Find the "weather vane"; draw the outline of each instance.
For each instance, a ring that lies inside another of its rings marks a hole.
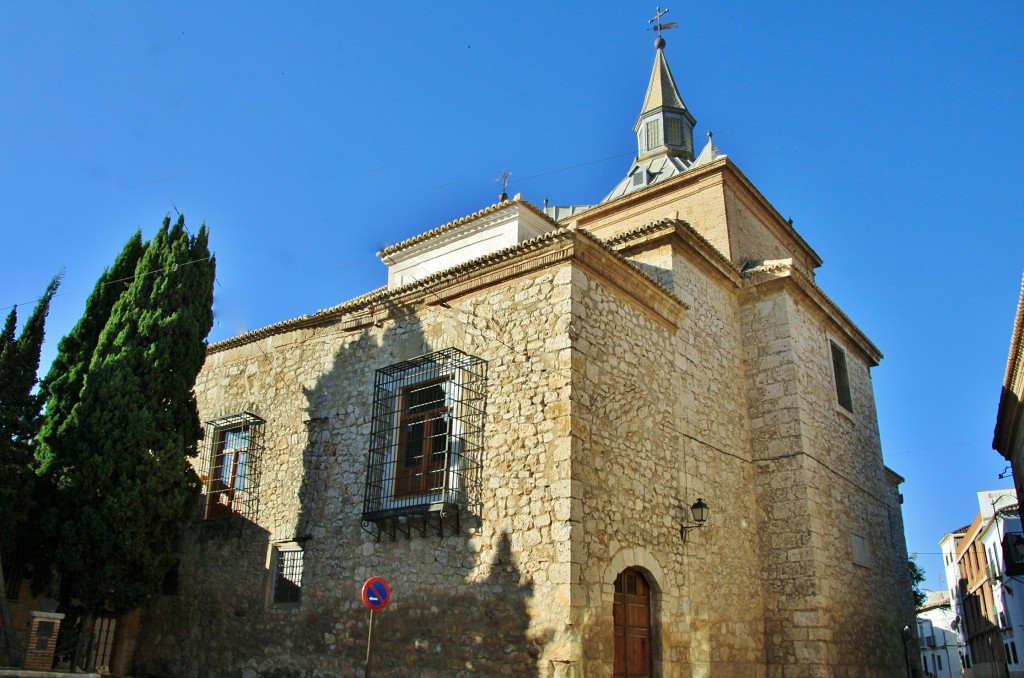
[[[662,23],[661,18],[670,11],[669,8],[663,10],[659,7],[656,7],[656,13],[655,17],[649,20],[648,24],[656,23],[657,25],[649,29],[660,34],[661,31],[672,29],[677,27],[677,21]]]
[[[507,188],[509,177],[513,174],[505,167],[502,174],[496,181],[502,181],[502,191],[500,197],[501,201],[507,200]]]

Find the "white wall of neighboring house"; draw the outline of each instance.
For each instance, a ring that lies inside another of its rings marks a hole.
[[[1024,577],[1007,576],[1002,549],[1003,536],[1009,532],[1021,532],[1021,523],[1017,509],[1001,509],[993,515],[993,519],[982,531],[979,536],[985,550],[989,565],[989,580],[992,590],[996,616],[1002,629],[1001,635],[1004,648],[1007,655],[1007,665],[1011,676],[1024,675]]]
[[[957,632],[951,628],[956,616],[950,605],[948,592],[931,592],[929,596],[929,600],[919,611],[917,617],[917,629],[920,646],[922,668],[926,675],[938,678],[963,678]]]
[[[947,534],[940,542],[943,557],[944,573],[949,589],[944,595],[948,597],[948,607],[940,606],[938,592],[929,596],[929,602],[918,612],[918,628],[922,648],[922,667],[928,675],[941,676],[962,675],[966,678],[982,678],[998,667],[998,677],[1024,678],[1024,576],[1007,576],[1002,545],[1004,534],[1023,531],[1017,507],[1017,498],[1012,489],[978,492],[979,512],[970,525]],[[967,628],[963,594],[959,587],[962,575],[958,565],[958,553],[965,550],[964,539],[979,542],[984,550],[987,567],[987,581],[982,585],[991,588],[992,614],[1000,625],[999,638],[1006,656],[1006,663],[974,665],[977,661],[970,653],[970,635],[973,630]],[[952,669],[955,673],[936,671],[939,642],[948,642],[949,660],[943,658],[943,664],[957,664]],[[933,630],[934,648],[926,647],[929,629]],[[946,637],[940,641],[940,628]]]
[[[949,626],[952,631],[953,637],[952,642],[956,644],[955,655],[951,656],[961,668],[969,665],[966,630],[962,622],[964,616],[963,602],[957,589],[960,575],[957,563],[957,544],[963,532],[948,533],[940,542],[943,557],[944,575],[949,589],[946,593],[949,602],[951,619]]]

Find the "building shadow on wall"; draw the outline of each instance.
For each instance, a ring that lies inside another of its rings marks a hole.
[[[523,582],[507,533],[497,533],[482,522],[479,507],[461,510],[457,521],[451,516],[439,520],[442,529],[399,529],[388,533],[362,521],[367,480],[376,371],[451,347],[478,356],[483,351],[454,326],[456,311],[437,306],[438,322],[425,330],[416,316],[402,308],[391,307],[385,321],[367,327],[358,337],[341,337],[330,367],[305,393],[307,438],[299,496],[301,509],[297,524],[305,549],[302,608],[304,630],[294,645],[309,653],[299,663],[307,673],[317,671],[327,675],[363,676],[370,614],[360,600],[361,583],[373,575],[385,578],[393,588],[389,608],[375,613],[373,675],[406,678],[493,675],[537,676],[537,661],[545,638],[531,638],[528,608],[534,585]],[[465,344],[445,343],[445,335]],[[484,477],[481,492],[490,486]]]

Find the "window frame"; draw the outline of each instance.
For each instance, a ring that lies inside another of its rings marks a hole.
[[[645,135],[645,139],[648,151],[651,151],[664,145],[664,136],[660,117],[647,118],[644,123]]]
[[[852,382],[850,375],[848,353],[844,345],[831,335],[827,335],[834,397],[834,402],[838,410],[852,416],[855,411],[854,407]]]
[[[452,439],[455,434],[452,418],[451,395],[453,375],[447,375],[435,379],[415,383],[403,388],[399,394],[398,425],[398,445],[393,463],[395,468],[392,494],[397,499],[432,495],[438,492],[444,492],[448,487],[447,471],[452,459]],[[441,387],[441,398],[422,402],[414,402],[416,395],[423,393]]]
[[[486,402],[486,361],[453,349],[446,349],[379,369],[376,374],[363,512],[363,523],[433,511],[449,511],[479,503],[484,421]],[[427,400],[416,402],[417,394],[425,396]],[[414,454],[418,445],[422,454]]]
[[[201,475],[203,500],[201,515],[202,520],[214,520],[241,516],[255,520],[257,513],[258,501],[259,471],[262,456],[264,420],[250,412],[240,412],[206,422],[208,443],[204,469]],[[244,435],[244,445],[228,447],[234,433]]]
[[[273,542],[269,548],[267,568],[268,575],[267,590],[267,607],[277,609],[293,609],[301,606],[303,597],[303,581],[305,573],[305,545],[300,541]],[[279,594],[286,589],[283,586],[286,582],[289,586],[288,591],[293,592],[283,599],[279,599]]]
[[[665,116],[664,121],[664,135],[665,145],[670,146],[685,147],[685,136],[683,130],[683,121],[680,117],[674,116]]]

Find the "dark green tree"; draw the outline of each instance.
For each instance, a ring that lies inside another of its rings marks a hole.
[[[908,559],[909,574],[911,583],[913,599],[915,610],[925,604],[927,597],[920,587],[925,580],[925,575],[924,571],[916,562],[916,553]]]
[[[47,476],[52,461],[52,451],[60,438],[60,428],[68,425],[75,405],[79,402],[86,375],[101,334],[109,319],[114,306],[133,281],[136,269],[147,246],[143,241],[141,231],[137,231],[127,242],[111,266],[105,270],[96,283],[87,301],[84,313],[71,331],[60,340],[55,358],[46,377],[41,384],[40,395],[45,399],[47,416],[39,436],[41,442],[36,453],[38,474]]]
[[[172,226],[168,217],[152,241],[145,245],[128,287],[114,281],[111,287],[123,287],[104,322],[101,314],[90,321],[102,326],[86,367],[83,360],[91,335],[83,329],[81,344],[68,345],[81,355],[58,362],[62,369],[85,371],[68,376],[51,370],[46,387],[56,412],[40,441],[40,473],[50,494],[41,527],[51,543],[54,563],[61,575],[63,595],[79,599],[85,610],[79,638],[87,639],[95,614],[108,610],[117,613],[133,609],[156,592],[174,564],[181,529],[194,507],[199,482],[188,461],[196,455],[201,432],[192,386],[205,358],[205,339],[212,325],[212,305],[215,262],[208,249],[208,234],[205,225],[193,236],[186,231],[183,216]]]
[[[11,663],[19,664],[20,650],[11,621],[2,557],[3,553],[14,548],[15,526],[26,511],[34,479],[32,470],[35,442],[41,424],[43,399],[36,389],[41,350],[45,334],[45,321],[49,311],[50,303],[60,283],[59,274],[49,284],[16,338],[17,309],[13,308],[8,315],[0,335],[0,620],[3,624],[8,658]]]

